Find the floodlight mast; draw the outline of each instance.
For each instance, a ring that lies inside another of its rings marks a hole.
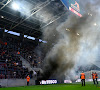
[[[41,4],[42,5],[38,7],[36,11],[35,8],[32,13],[30,14],[32,15],[30,15],[20,22],[11,28],[11,30],[18,26],[19,25],[32,16],[41,10],[45,7],[50,4],[50,2],[52,1],[49,0],[45,1],[45,2]],[[34,12],[34,10],[35,10],[35,11]]]
[[[3,4],[5,5],[1,7],[0,10],[1,10],[11,2],[13,0],[8,0],[6,4]]]

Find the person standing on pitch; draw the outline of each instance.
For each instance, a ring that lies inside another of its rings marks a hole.
[[[83,87],[83,83],[85,87],[85,74],[82,70],[82,74],[81,72],[80,76],[82,84]]]
[[[27,81],[27,86],[29,86],[29,83],[30,79],[29,75],[26,77]]]
[[[95,83],[95,75],[92,71],[92,77],[94,85]]]
[[[98,79],[97,81],[98,77],[98,76],[96,72],[95,73],[95,77],[97,85],[98,83]]]

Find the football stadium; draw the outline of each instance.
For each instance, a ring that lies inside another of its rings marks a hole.
[[[65,89],[72,90],[100,90],[100,55],[99,51],[100,47],[100,22],[99,18],[100,14],[100,0],[0,0],[0,90],[39,90],[43,89],[48,90],[67,90]]]

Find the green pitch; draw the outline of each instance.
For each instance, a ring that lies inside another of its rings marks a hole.
[[[14,87],[4,88],[0,88],[0,90],[100,90],[99,84],[98,86],[91,84],[87,83],[89,84],[85,84],[87,85],[82,87],[81,84],[62,84],[48,85],[36,85],[32,86],[18,87]]]

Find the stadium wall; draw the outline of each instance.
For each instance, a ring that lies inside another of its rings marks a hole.
[[[0,79],[0,83],[1,87],[14,87],[23,86],[27,86],[27,80],[25,79]],[[30,85],[35,85],[35,80],[30,80],[29,86]]]

